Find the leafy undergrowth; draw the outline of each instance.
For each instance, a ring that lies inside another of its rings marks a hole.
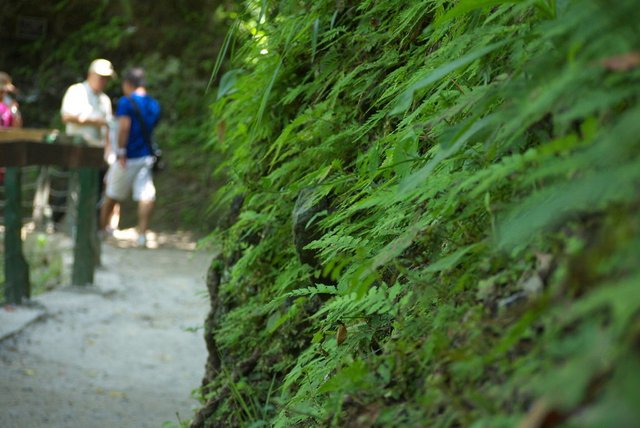
[[[213,311],[209,321],[210,366],[195,426],[393,426],[475,427],[636,426],[640,419],[640,317],[639,269],[640,95],[639,11],[634,1],[520,1],[309,1],[245,2],[246,12],[227,38],[232,68],[223,76],[213,110],[230,182],[218,194],[219,204],[235,202],[237,216],[212,236],[223,241],[223,255],[213,264],[210,279]]]

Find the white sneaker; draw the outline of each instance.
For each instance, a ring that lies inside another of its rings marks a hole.
[[[146,246],[147,240],[145,235],[143,234],[139,235],[138,234],[137,240],[136,242],[138,247],[145,248]]]

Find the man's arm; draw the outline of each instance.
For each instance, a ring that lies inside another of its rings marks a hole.
[[[82,125],[86,125],[98,127],[106,126],[107,122],[104,118],[97,117],[89,118],[87,113],[83,111],[83,106],[87,104],[86,98],[87,96],[85,88],[80,84],[75,84],[68,88],[62,100],[61,115],[63,123],[73,123]]]
[[[123,167],[126,165],[126,150],[127,142],[131,125],[131,118],[128,116],[118,116],[118,143],[116,151],[117,158],[120,163]]]
[[[78,115],[75,115],[67,113],[62,113],[62,119],[63,123],[74,123],[83,125],[87,125],[99,127],[101,126],[105,126],[108,124],[104,118],[90,118]]]

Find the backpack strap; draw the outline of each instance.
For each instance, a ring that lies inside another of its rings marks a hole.
[[[137,103],[132,96],[125,97],[129,100],[134,110],[136,117],[140,123],[141,129],[143,134],[143,138],[145,143],[149,149],[151,155],[155,154],[154,153],[154,149],[151,142],[151,137],[149,133],[145,122],[139,107]]]

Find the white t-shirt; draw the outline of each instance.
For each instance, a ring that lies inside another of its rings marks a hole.
[[[67,114],[91,119],[102,118],[108,122],[112,120],[112,108],[110,99],[105,93],[95,93],[89,86],[87,81],[75,84],[69,87],[64,96],[61,109],[61,114]],[[82,135],[87,141],[91,145],[103,147],[106,143],[105,138],[104,127],[99,127],[74,123],[66,123],[66,133],[72,135]]]

